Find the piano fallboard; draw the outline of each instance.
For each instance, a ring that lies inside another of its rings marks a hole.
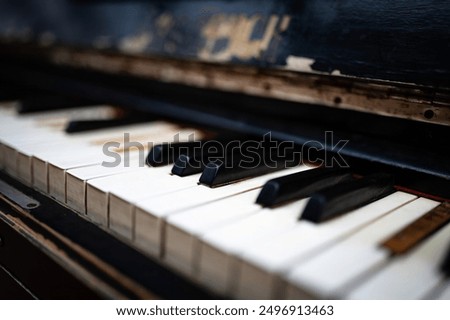
[[[386,0],[379,2],[346,0],[337,4],[324,0],[299,2],[290,0],[238,1],[172,1],[159,3],[140,1],[47,1],[37,4],[32,1],[23,1],[20,5],[11,0],[0,3],[0,38],[5,51],[13,44],[33,44],[25,49],[26,59],[42,59],[58,65],[92,69],[114,74],[131,75],[193,86],[312,104],[319,104],[334,108],[354,110],[434,123],[449,125],[449,76],[450,72],[448,40],[450,27],[449,11],[447,3],[432,3],[424,0],[405,5]],[[17,47],[12,55],[18,57]]]

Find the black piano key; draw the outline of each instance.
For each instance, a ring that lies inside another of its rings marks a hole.
[[[202,172],[206,166],[209,162],[214,161],[225,158],[226,150],[220,147],[210,152],[203,150],[203,147],[200,151],[182,154],[181,154],[175,162],[172,169],[172,173],[181,177],[187,176]]]
[[[29,88],[24,88],[15,86],[8,84],[0,83],[0,101],[8,101],[24,99],[36,95],[36,92],[31,91]]]
[[[67,133],[78,133],[82,132],[95,130],[109,128],[123,125],[131,123],[118,119],[112,119],[110,120],[78,120],[70,121],[67,125],[65,131]]]
[[[446,276],[450,277],[450,246],[449,244],[448,251],[441,266],[441,270],[443,271]]]
[[[202,172],[206,166],[207,160],[201,154],[197,153],[192,155],[187,154],[183,154],[179,156],[177,160],[176,160],[172,169],[172,174],[177,175],[183,177],[191,175]]]
[[[129,116],[121,117],[114,119],[88,120],[74,120],[69,122],[65,129],[66,133],[78,133],[88,131],[103,129],[135,124],[150,121],[155,119],[148,115],[131,115]]]
[[[250,141],[256,138],[249,136],[237,136],[233,134],[221,134],[213,140],[203,141],[199,142],[201,147],[193,152],[181,154],[176,160],[172,169],[172,173],[182,177],[202,172],[208,163],[220,159],[224,159],[234,153],[235,154],[239,153],[240,148],[239,147],[242,143]]]
[[[17,92],[15,91],[2,88],[0,88],[0,101],[10,101],[19,99],[22,96]]]
[[[263,187],[255,203],[261,204],[263,206],[274,206],[284,202],[290,201],[307,197],[314,193],[335,185],[344,181],[351,180],[352,176],[349,170],[338,168],[319,168],[315,169],[312,169],[270,180]]]
[[[233,154],[232,160],[218,160],[208,163],[201,176],[199,182],[210,187],[215,187],[258,176],[297,165],[300,163],[299,154],[295,153],[288,154],[282,157],[274,157],[273,159],[264,156],[263,150],[258,150],[252,149],[250,153],[256,153],[252,155],[248,153],[239,153]],[[257,154],[260,156],[255,156]]]
[[[330,219],[341,214],[361,207],[390,194],[395,191],[392,176],[385,174],[375,174],[354,181],[346,182],[328,188],[320,192],[313,194],[311,198],[308,202],[300,218],[306,220],[317,223]]]
[[[78,99],[67,97],[55,95],[41,95],[22,99],[19,103],[18,110],[19,114],[24,114],[28,113],[49,111],[79,107],[86,107],[95,104],[91,101],[83,99]]]
[[[190,154],[201,148],[201,141],[193,141],[191,142],[169,143],[165,143],[153,146],[149,153],[147,157],[146,162],[149,166],[153,166],[155,167],[160,166],[167,165],[174,162],[181,154]]]

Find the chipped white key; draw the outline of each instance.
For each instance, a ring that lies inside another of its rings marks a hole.
[[[439,269],[441,263],[448,249],[448,241],[450,238],[450,224],[447,225],[422,243],[417,248],[403,256],[398,256],[391,260],[387,266],[378,272],[355,288],[347,295],[343,298],[350,299],[423,299],[427,294],[431,290],[445,279],[444,275]]]
[[[29,145],[31,147],[35,148],[36,146],[43,145],[47,142],[46,148],[48,149],[52,143],[50,142],[54,140],[54,136],[58,134],[58,131],[54,130],[30,127],[25,126],[22,130],[20,135],[13,135],[7,136],[2,139],[3,143],[3,151],[6,171],[11,175],[15,177],[19,177],[18,170],[18,149],[23,146]]]
[[[367,225],[414,199],[415,196],[401,192],[397,192],[356,210],[352,211],[328,221],[316,224],[303,220],[298,221],[295,227],[270,241],[255,243],[245,248],[241,254],[240,267],[240,277],[236,292],[232,295],[238,297],[273,298],[282,298],[285,290],[284,282],[280,280],[280,275],[286,274],[292,267],[304,259],[312,257],[328,246],[341,240]],[[251,280],[257,280],[258,286],[252,286]]]
[[[121,158],[119,164],[112,166],[114,164],[110,161],[103,165],[97,165],[67,170],[66,175],[66,202],[71,208],[80,213],[86,214],[86,190],[87,181],[92,179],[104,177],[111,175],[133,171],[139,167],[145,167],[145,157],[143,158],[141,152],[135,152],[130,155],[130,161],[126,162],[125,155]],[[167,131],[157,136],[152,134],[153,143],[160,143],[171,140],[176,132],[174,131]]]
[[[32,157],[32,176],[33,186],[37,189],[48,194],[58,200],[64,202],[65,187],[64,176],[65,170],[72,168],[80,167],[100,163],[105,159],[105,155],[98,148],[87,145],[83,143],[77,144],[73,143],[71,146],[71,151],[67,151],[63,153],[52,150],[45,151],[37,153]],[[49,185],[52,185],[52,192],[50,192]]]
[[[112,165],[117,162],[116,166],[120,166],[124,160],[125,156],[129,158],[134,157],[139,157],[143,163],[148,150],[143,144],[138,148],[126,149],[125,154],[122,150],[118,150],[115,155],[114,161],[98,147],[96,148],[98,152],[89,153],[91,154],[87,157],[79,155],[81,156],[77,159],[71,158],[54,158],[47,161],[48,173],[48,189],[50,195],[60,201],[66,201],[65,187],[66,185],[66,173],[68,169],[97,164],[102,164],[103,166]],[[161,130],[160,126],[154,127],[151,123],[148,126],[153,129],[146,131],[147,140],[150,140],[154,142],[160,142],[162,136],[158,133],[153,132]],[[116,142],[121,143],[116,137]],[[164,138],[169,136],[167,135],[163,136]],[[116,160],[120,158],[120,162]]]
[[[109,193],[112,191],[119,191],[125,189],[131,189],[140,184],[156,181],[163,176],[168,176],[172,166],[164,166],[155,168],[143,167],[131,172],[128,172],[106,177],[93,179],[87,181],[86,192],[86,202],[87,216],[94,222],[104,227],[108,227],[109,215],[108,207],[109,203]]]
[[[142,168],[143,177],[139,177],[133,181],[123,178],[124,180],[119,182],[113,179],[120,179],[122,178],[111,177],[114,182],[110,182],[108,178],[98,179],[93,179],[89,181],[86,190],[86,206],[88,216],[96,223],[105,227],[109,225],[109,211],[108,207],[109,201],[109,192],[115,191],[120,193],[123,188],[128,192],[136,181],[148,180],[147,174],[151,175],[150,182],[154,179],[153,175],[159,173],[167,176],[170,172],[171,166],[166,167],[158,168]],[[182,130],[178,130],[176,133],[173,131],[168,131],[165,137],[168,138],[165,142],[182,141],[190,141],[193,136],[202,138],[202,133],[193,129],[186,129]],[[161,137],[159,137],[157,141],[162,142]],[[160,191],[158,194],[162,194]]]
[[[44,157],[60,156],[62,154],[66,155],[72,153],[74,149],[78,148],[79,149],[89,148],[89,145],[72,140],[68,141],[66,139],[59,136],[54,133],[49,133],[47,139],[31,144],[16,146],[11,157],[15,162],[14,172],[18,179],[19,179],[28,185],[33,185],[33,155],[37,155]],[[80,157],[80,154],[76,155]]]
[[[0,129],[0,139],[5,146],[3,149],[4,156],[7,161],[6,167],[9,173],[29,185],[31,185],[31,156],[34,150],[43,150],[61,149],[65,146],[64,141],[68,145],[70,141],[77,141],[81,139],[73,137],[82,135],[68,135],[64,131],[67,124],[72,118],[81,119],[93,117],[97,119],[106,119],[114,116],[114,108],[105,106],[95,106],[97,107],[71,109],[41,113],[30,115],[10,115],[6,124]],[[21,130],[16,130],[16,128],[21,128]],[[24,153],[27,156],[23,158]]]
[[[110,176],[117,174],[129,172],[145,167],[145,164],[138,153],[134,153],[130,159],[129,165],[126,166],[122,164],[114,167],[108,167],[101,165],[96,165],[72,169],[68,170],[66,173],[66,204],[73,210],[84,215],[86,214],[86,185],[88,180]]]
[[[167,264],[190,277],[194,277],[198,268],[198,260],[200,247],[199,236],[206,233],[212,229],[218,228],[253,214],[261,209],[261,205],[254,203],[261,189],[258,188],[189,209],[177,214],[169,215],[166,223],[165,232],[165,236],[163,240],[164,250],[164,259]],[[138,223],[137,228],[141,229],[139,240],[143,243],[137,242],[140,247],[144,248],[144,244],[149,245],[147,241],[142,241],[146,224]]]
[[[265,182],[271,179],[303,170],[309,169],[305,166],[297,167],[279,171],[265,175],[245,180],[228,185],[216,188],[209,188],[201,185],[193,187],[177,193],[169,194],[137,203],[136,204],[135,241],[136,245],[146,252],[158,256],[162,253],[161,247],[164,221],[169,215],[191,208],[237,194],[253,189],[262,187]]]
[[[396,193],[380,200],[326,222],[316,224],[303,220],[297,221],[300,212],[295,216],[295,220],[288,225],[289,229],[285,228],[275,237],[255,239],[239,245],[230,252],[242,258],[234,262],[240,274],[236,289],[229,293],[233,296],[242,297],[269,298],[276,296],[279,285],[278,273],[282,273],[288,268],[297,262],[299,258],[318,251],[317,249],[337,240],[393,210],[414,198],[403,193]],[[236,276],[229,272],[229,281],[238,281]],[[223,246],[230,240],[222,239],[217,244]],[[251,282],[258,278],[257,286]],[[232,261],[237,259],[229,255]]]
[[[3,143],[3,138],[6,133],[7,135],[7,130],[2,128],[6,127],[4,126],[9,123],[9,119],[10,115],[14,114],[16,107],[17,103],[13,102],[0,102],[0,169],[3,169],[5,167],[4,160],[5,162],[4,152],[5,154]]]
[[[67,170],[74,168],[104,163],[109,162],[112,154],[114,153],[122,158],[123,151],[128,152],[129,146],[124,145],[131,143],[136,143],[139,148],[135,147],[132,150],[140,153],[142,158],[145,158],[146,143],[160,142],[162,137],[169,139],[178,131],[174,125],[162,122],[150,123],[116,128],[113,130],[102,130],[94,134],[83,137],[77,136],[77,142],[80,141],[77,145],[69,144],[75,148],[66,153],[47,151],[36,152],[33,156],[32,164],[33,168],[33,182],[35,187],[45,192],[47,191],[53,197],[62,202],[65,202],[65,174]],[[107,148],[108,153],[105,153],[106,143],[111,143]],[[125,134],[129,135],[129,143],[126,139]],[[85,143],[89,147],[84,147]]]
[[[124,188],[116,189],[110,191],[109,206],[109,228],[116,233],[129,240],[133,240],[134,228],[134,203],[143,199],[151,199],[156,198],[165,194],[171,194],[179,190],[183,190],[197,185],[200,175],[198,174],[182,178],[178,176],[170,175],[168,171],[166,175],[160,176],[157,180],[145,179],[133,182]],[[150,171],[154,168],[148,168]]]
[[[198,278],[201,283],[220,294],[229,295],[234,288],[235,284],[237,261],[234,255],[241,252],[245,245],[266,239],[271,239],[276,235],[292,228],[296,225],[298,217],[307,203],[307,199],[303,199],[285,206],[274,209],[260,209],[257,213],[250,216],[237,222],[218,229],[214,229],[200,237],[201,241],[201,249]]]
[[[9,118],[15,111],[17,103],[13,102],[0,102],[0,169],[3,169],[5,166],[5,153],[4,149],[3,140],[2,138],[7,134],[7,130],[5,129],[5,125],[9,123]]]
[[[308,295],[312,295],[318,298],[339,298],[344,290],[354,281],[374,268],[383,264],[390,258],[390,252],[380,246],[381,242],[437,206],[438,202],[423,198],[419,198],[403,206],[362,229],[343,241],[325,250],[311,259],[301,263],[290,272],[287,278],[290,283],[298,288],[295,292],[305,291]],[[288,298],[295,299],[294,295]]]

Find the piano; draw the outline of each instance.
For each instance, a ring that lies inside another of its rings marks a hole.
[[[7,299],[450,299],[450,155],[448,144],[450,117],[450,9],[448,3],[419,0],[412,3],[385,1],[268,0],[140,1],[25,0],[0,2],[0,298]]]

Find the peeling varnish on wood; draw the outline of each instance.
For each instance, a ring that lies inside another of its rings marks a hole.
[[[100,292],[108,297],[116,299],[124,299],[126,297],[93,275],[73,260],[63,251],[51,241],[46,238],[29,227],[18,217],[11,216],[0,212],[4,220],[19,233],[31,242],[38,247],[55,261],[69,271],[73,275],[83,280],[84,284],[91,287],[95,291]],[[18,206],[11,204],[16,210],[36,223],[64,243],[70,247],[81,256],[101,269],[115,279],[120,279],[122,285],[130,289],[143,299],[155,299],[156,297],[138,284],[124,276],[112,267],[101,260],[94,255],[70,240],[61,235],[46,225],[37,220],[30,214],[22,210]]]
[[[270,43],[277,31],[283,32],[288,28],[290,21],[290,16],[283,16],[280,23],[280,17],[275,15],[271,15],[264,29],[263,35],[261,39],[250,39],[253,33],[256,25],[263,18],[258,15],[249,16],[241,15],[229,15],[219,14],[211,18],[207,24],[203,27],[202,34],[206,41],[204,48],[199,53],[199,58],[211,61],[228,61],[233,58],[237,58],[243,60],[248,60],[254,58],[259,58],[269,47]],[[224,41],[224,48],[216,52],[215,47],[220,40]]]
[[[90,51],[73,50],[64,48],[55,48],[51,50],[42,50],[40,53],[44,59],[56,64],[91,69],[114,74],[124,74],[138,76],[165,82],[183,84],[195,87],[242,93],[264,97],[304,103],[317,104],[335,108],[354,110],[370,113],[445,125],[450,125],[450,94],[449,90],[388,81],[363,79],[345,76],[334,76],[308,72],[295,72],[284,69],[274,69],[262,70],[251,67],[187,61],[163,58],[136,56],[128,56]],[[433,117],[429,119],[424,116],[427,110],[433,110]],[[34,50],[34,56],[38,55],[38,50]]]

